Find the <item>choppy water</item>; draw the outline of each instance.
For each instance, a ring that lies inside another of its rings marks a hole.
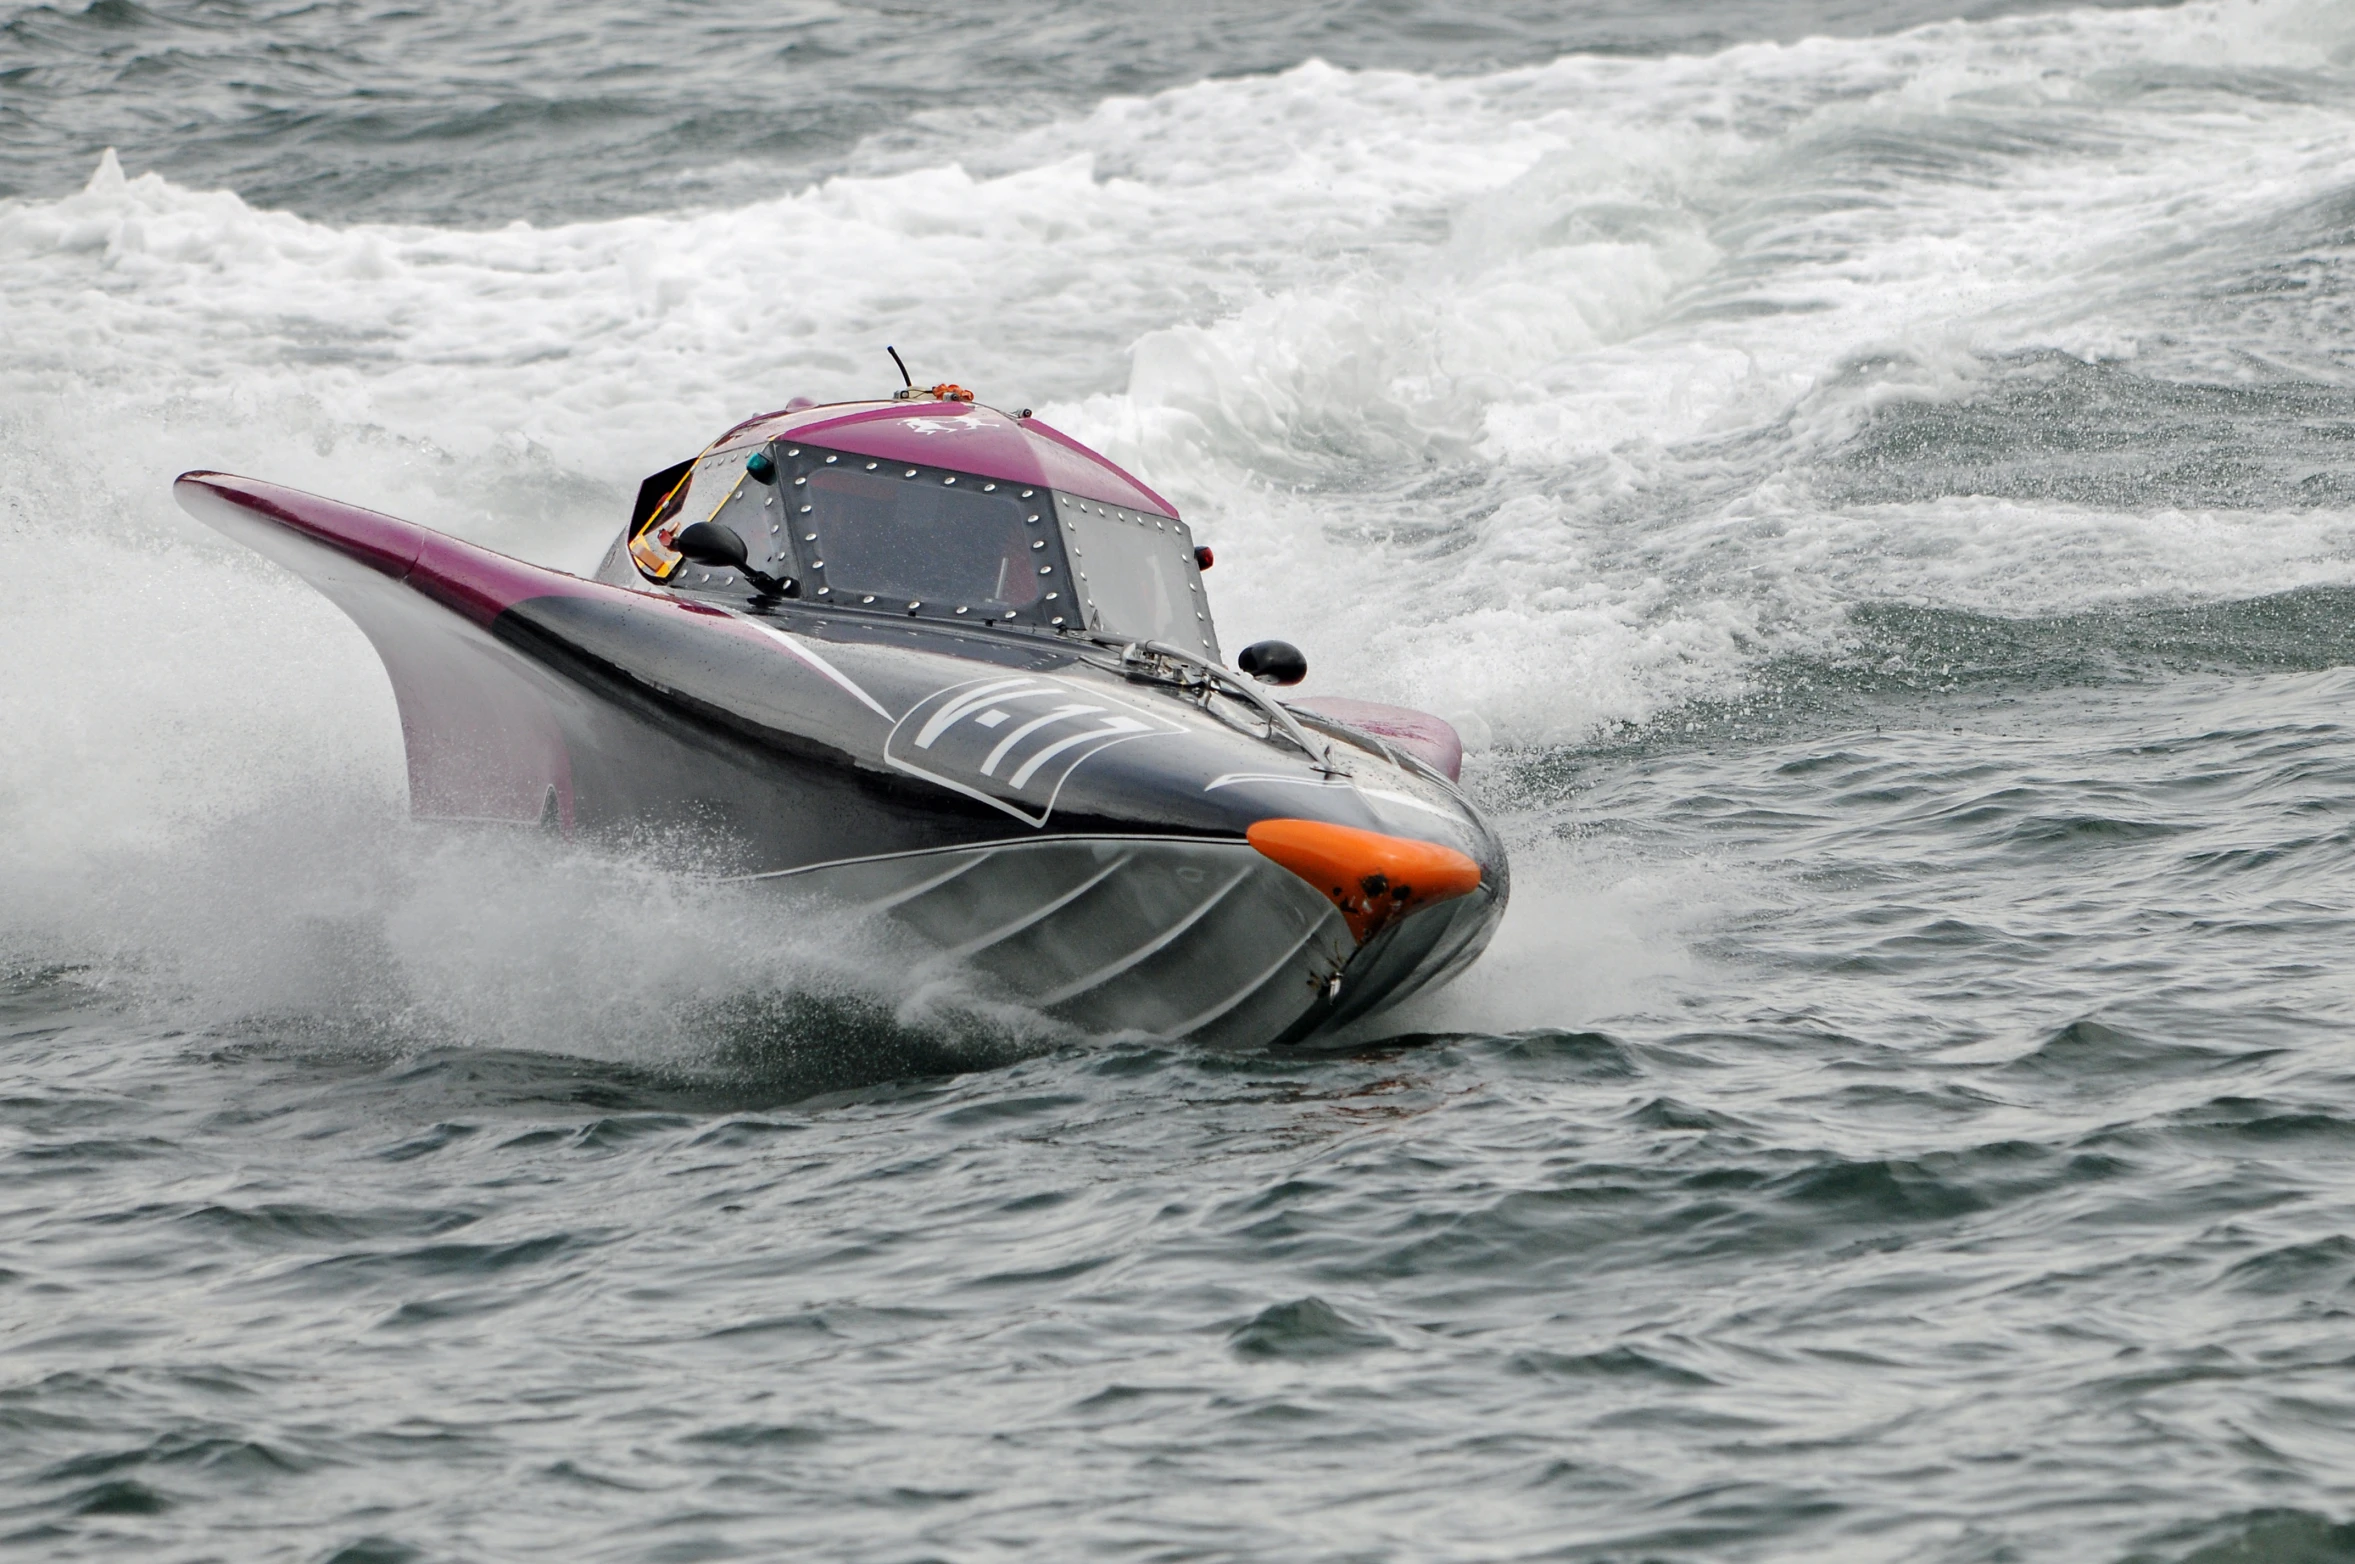
[[[845,1558],[2315,1561],[2355,1558],[2355,179],[2355,11],[2288,0],[2143,10],[1845,4],[699,8],[0,5],[0,1039],[0,1543],[24,1557],[321,1560]],[[752,408],[885,385],[884,341],[998,402],[1035,405],[1169,491],[1216,544],[1223,639],[1299,639],[1323,689],[1432,706],[1473,738],[1472,780],[1515,844],[1515,910],[1473,974],[1334,1054],[1233,1056],[1065,1038],[948,987],[902,992],[873,936],[641,864],[417,831],[406,822],[393,703],[364,641],[321,601],[176,514],[169,475],[211,465],[341,494],[576,569],[595,559],[638,478]]]

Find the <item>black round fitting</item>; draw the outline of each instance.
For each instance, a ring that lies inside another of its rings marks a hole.
[[[1244,673],[1264,683],[1283,686],[1297,684],[1306,677],[1308,666],[1304,654],[1290,643],[1278,640],[1266,640],[1247,646],[1237,657],[1236,666]]]

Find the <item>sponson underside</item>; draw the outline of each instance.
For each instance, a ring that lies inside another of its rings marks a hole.
[[[1493,925],[1494,898],[1483,891],[1426,909],[1385,928],[1361,947],[1331,901],[1245,843],[1139,836],[1049,838],[892,855],[755,878],[886,916],[936,949],[940,965],[963,965],[1016,1001],[1092,1035],[1132,1034],[1234,1046],[1289,1041],[1321,1032],[1442,977],[1474,957]]]

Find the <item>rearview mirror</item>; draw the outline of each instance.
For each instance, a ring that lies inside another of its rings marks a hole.
[[[699,521],[682,528],[674,537],[672,546],[677,553],[696,564],[741,570],[749,561],[748,548],[741,536],[730,527],[710,521]]]
[[[767,597],[799,597],[799,583],[791,576],[772,576],[749,565],[748,547],[740,534],[730,527],[709,520],[682,527],[673,539],[671,547],[685,559],[701,565],[735,570],[747,578]]]
[[[1236,668],[1263,683],[1285,686],[1296,684],[1305,679],[1308,669],[1304,654],[1292,644],[1278,640],[1266,640],[1246,646],[1237,657]]]

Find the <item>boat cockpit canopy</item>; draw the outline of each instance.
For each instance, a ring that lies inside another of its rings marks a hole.
[[[898,616],[1052,630],[1088,629],[1160,642],[1217,661],[1217,644],[1190,531],[1180,519],[1041,486],[782,440],[709,454],[697,460],[633,528],[628,550],[642,575],[676,589],[736,593],[744,586],[735,572],[685,562],[669,546],[680,527],[705,519],[730,528],[744,540],[752,568],[797,582],[803,603]]]

